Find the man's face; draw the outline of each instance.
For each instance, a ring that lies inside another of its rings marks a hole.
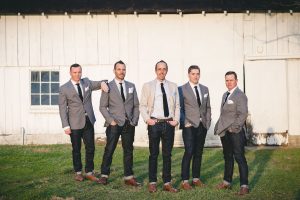
[[[120,80],[124,80],[126,73],[126,66],[124,64],[120,64],[118,63],[113,71],[114,71],[115,77],[116,79]]]
[[[236,87],[237,85],[238,80],[234,78],[236,77],[232,74],[230,75],[226,75],[225,77],[225,81],[226,87],[227,87],[229,91]]]
[[[162,81],[164,80],[168,70],[167,71],[167,67],[165,63],[158,63],[156,67],[156,72],[155,70],[157,77],[157,79]]]
[[[79,82],[81,78],[82,74],[82,70],[81,67],[72,67],[70,71],[70,75],[72,80],[76,82]]]
[[[188,73],[189,81],[194,84],[198,84],[200,77],[200,70],[196,69],[193,69]]]

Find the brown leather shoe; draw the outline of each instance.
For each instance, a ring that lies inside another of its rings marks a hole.
[[[192,185],[198,187],[205,187],[205,184],[199,179],[196,181],[192,181]]]
[[[137,182],[136,178],[133,178],[125,180],[124,181],[126,185],[135,186],[136,187],[141,186],[141,183]]]
[[[164,184],[163,189],[163,191],[165,191],[173,193],[177,193],[178,191],[178,190],[174,188],[171,184]]]
[[[249,194],[249,188],[245,187],[241,187],[239,192],[236,194],[241,196],[243,195],[248,194]]]
[[[101,184],[105,185],[108,184],[108,178],[104,177],[102,177],[98,179],[98,183]]]
[[[82,174],[75,174],[75,180],[80,182],[84,181],[84,178]]]
[[[95,176],[93,175],[95,174],[90,174],[92,175],[86,175],[85,178],[91,181],[97,182],[100,180]]]
[[[182,182],[181,184],[181,188],[184,190],[191,190],[192,188],[192,186],[187,182]]]
[[[151,193],[157,192],[157,185],[155,184],[149,184],[148,187],[148,191]]]
[[[226,184],[223,182],[219,184],[215,187],[220,190],[225,189],[226,190],[227,189],[231,189],[231,185],[230,184]]]

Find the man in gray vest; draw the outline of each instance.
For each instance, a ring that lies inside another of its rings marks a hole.
[[[60,87],[59,94],[59,109],[62,125],[64,129],[65,134],[70,135],[72,146],[73,165],[75,173],[75,181],[83,181],[84,177],[82,174],[81,149],[81,139],[84,142],[86,151],[85,166],[85,170],[86,174],[85,178],[97,182],[98,178],[95,177],[93,173],[94,167],[94,153],[95,149],[94,140],[94,124],[96,120],[95,117],[92,105],[91,96],[92,98],[92,91],[101,89],[104,91],[108,91],[108,87],[104,81],[92,81],[87,78],[81,79],[82,73],[82,67],[78,64],[74,64],[70,66],[70,73],[71,79],[66,83]]]
[[[126,65],[121,61],[119,61],[114,64],[114,69],[115,79],[108,83],[110,89],[109,93],[102,92],[100,103],[100,111],[105,118],[106,136],[106,141],[107,141],[101,167],[101,177],[98,182],[104,185],[108,183],[108,177],[110,173],[110,167],[112,162],[112,158],[120,136],[122,139],[124,175],[124,181],[126,185],[135,186],[140,186],[141,184],[136,181],[133,171],[133,146],[135,131],[135,126],[137,126],[139,118],[139,102],[135,86],[133,83],[124,80],[126,73]]]
[[[182,116],[184,120],[182,126],[183,130],[182,135],[184,143],[185,150],[184,155],[182,159],[181,178],[182,178],[181,189],[188,190],[193,189],[189,183],[190,171],[190,164],[192,159],[192,185],[196,187],[200,187],[204,186],[203,182],[200,180],[200,176],[202,157],[203,151],[206,135],[211,123],[211,111],[209,91],[207,87],[199,83],[200,75],[200,69],[197,65],[193,65],[188,68],[188,73],[189,81],[181,87],[182,94],[181,103]]]
[[[231,187],[233,173],[234,163],[234,158],[238,164],[240,177],[240,191],[236,194],[240,195],[244,195],[249,193],[248,181],[248,167],[247,162],[245,156],[245,150],[244,148],[246,141],[244,129],[243,129],[248,112],[247,98],[245,94],[239,89],[237,85],[238,81],[236,72],[230,71],[225,74],[225,83],[228,91],[223,94],[221,105],[220,116],[215,126],[215,135],[219,135],[221,138],[225,163],[224,175],[223,182],[216,187],[219,189],[230,189]]]

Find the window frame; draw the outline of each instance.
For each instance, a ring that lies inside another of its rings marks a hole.
[[[52,94],[56,94],[59,95],[59,91],[56,93],[52,93],[51,90],[51,83],[57,83],[60,88],[61,72],[59,69],[60,68],[47,68],[39,67],[37,68],[30,68],[29,71],[29,101],[30,111],[33,112],[43,113],[48,112],[46,113],[50,112],[48,111],[57,113],[58,111],[58,104],[56,105],[51,105],[51,98]],[[31,78],[32,72],[39,72],[39,76],[40,78],[39,82],[35,82],[40,84],[44,83],[48,83],[49,85],[49,89],[48,93],[43,93],[41,90],[41,84],[39,93],[32,93],[31,88],[32,83],[36,83],[34,82],[32,82]],[[48,94],[49,96],[49,105],[42,105],[41,99],[40,99],[39,105],[32,105],[32,103],[31,98],[32,94],[38,94],[40,97],[41,98],[43,94]],[[43,72],[49,72],[49,81],[42,81],[41,78],[41,73]],[[51,78],[51,72],[58,72],[58,81],[52,81]]]

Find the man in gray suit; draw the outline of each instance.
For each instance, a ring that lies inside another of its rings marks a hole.
[[[238,88],[237,83],[238,81],[236,72],[230,71],[225,74],[225,83],[228,91],[223,94],[221,105],[220,116],[215,126],[215,135],[219,135],[221,138],[225,163],[224,176],[224,181],[217,186],[218,189],[227,189],[231,188],[234,164],[234,158],[238,164],[239,168],[240,180],[240,191],[236,194],[240,195],[244,195],[249,193],[248,181],[248,167],[247,162],[245,156],[245,150],[244,148],[246,141],[244,129],[245,120],[246,120],[248,112],[247,99],[246,95]]]
[[[197,65],[193,65],[188,68],[188,73],[189,81],[181,87],[182,91],[182,98],[181,107],[184,120],[182,136],[184,141],[185,151],[182,160],[181,178],[182,178],[181,188],[185,190],[193,189],[189,183],[190,167],[190,163],[193,159],[192,166],[192,178],[193,176],[192,185],[197,187],[201,187],[205,185],[203,183],[200,179],[200,174],[202,158],[203,151],[206,135],[211,123],[211,109],[210,102],[209,91],[207,87],[199,83],[200,75],[200,69]]]
[[[124,80],[126,73],[126,65],[121,61],[119,61],[114,64],[115,79],[108,83],[110,89],[109,93],[102,93],[100,101],[100,111],[105,118],[106,136],[106,141],[107,141],[101,167],[101,177],[99,182],[103,184],[108,184],[108,177],[110,173],[110,167],[112,162],[112,158],[120,136],[122,139],[124,175],[124,181],[126,185],[137,186],[141,186],[136,180],[132,169],[133,167],[133,146],[135,131],[135,126],[137,126],[139,118],[139,101],[137,95],[136,89],[134,84]]]
[[[82,173],[81,150],[81,140],[82,138],[85,145],[86,153],[86,164],[85,166],[86,178],[92,181],[98,181],[98,179],[94,176],[93,172],[94,168],[94,153],[95,149],[94,140],[94,124],[96,120],[95,117],[91,101],[92,91],[97,90],[101,88],[104,91],[109,91],[105,81],[92,81],[87,78],[81,79],[82,71],[82,67],[78,64],[74,64],[70,66],[70,73],[71,79],[66,83],[60,87],[59,94],[59,108],[62,125],[64,129],[65,134],[70,135],[72,146],[73,165],[75,173],[75,180],[80,181],[84,180]]]
[[[180,109],[178,89],[176,84],[165,79],[169,67],[165,61],[161,60],[155,64],[155,72],[157,76],[155,80],[148,82],[143,85],[140,104],[140,111],[144,121],[148,126],[149,148],[150,152],[149,161],[149,182],[148,191],[152,193],[157,191],[157,161],[159,153],[159,148],[160,140],[162,140],[163,171],[162,175],[164,183],[163,190],[170,192],[178,192],[171,184],[171,156],[174,140],[175,127],[179,121]]]

